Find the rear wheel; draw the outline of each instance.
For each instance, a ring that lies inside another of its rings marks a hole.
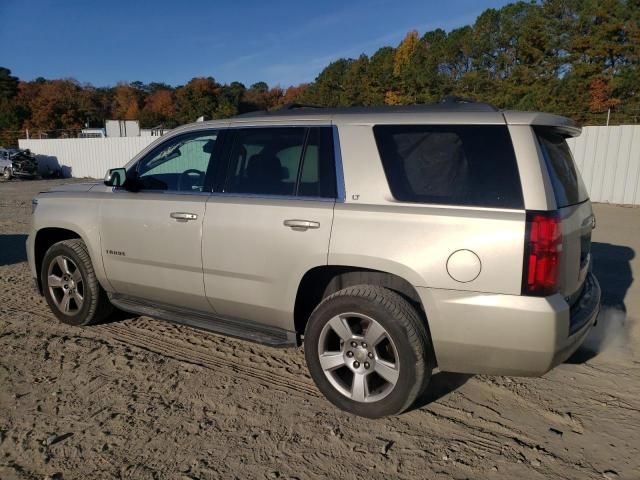
[[[98,282],[85,243],[78,238],[55,243],[45,254],[41,271],[41,280],[45,297],[51,309],[58,319],[64,323],[80,326],[96,323],[106,318],[113,310],[105,292]]]
[[[305,334],[305,354],[309,370],[319,389],[336,406],[353,414],[373,418],[400,413],[410,406],[427,385],[434,365],[430,340],[424,321],[415,309],[400,295],[385,288],[368,285],[361,285],[344,289],[326,298],[312,313]]]

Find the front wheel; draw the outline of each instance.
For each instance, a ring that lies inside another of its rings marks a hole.
[[[12,177],[12,171],[10,167],[6,167],[3,172],[3,178],[6,180],[10,180]]]
[[[431,344],[425,322],[408,301],[393,291],[378,286],[360,285],[341,290],[323,300],[312,314],[306,329],[304,342],[306,360],[311,375],[321,392],[337,407],[354,414],[371,418],[376,418],[400,413],[410,406],[427,386],[434,365]]]
[[[44,295],[51,309],[59,320],[70,325],[83,326],[98,322],[104,319],[112,312],[113,308],[97,279],[86,246],[81,239],[72,239],[56,243],[49,248],[44,257],[41,272],[41,279]]]

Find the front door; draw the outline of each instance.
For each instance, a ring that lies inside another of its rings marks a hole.
[[[208,182],[218,155],[219,132],[214,130],[203,130],[172,137],[155,148],[130,169],[128,175],[137,175],[140,190],[135,192],[120,189],[108,194],[100,209],[102,254],[107,278],[117,293],[159,303],[204,311],[212,311],[204,293],[201,247],[203,222],[210,189]]]

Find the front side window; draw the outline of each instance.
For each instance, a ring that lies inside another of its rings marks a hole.
[[[154,190],[188,192],[202,192],[205,188],[206,173],[211,163],[217,160],[214,156],[215,147],[218,137],[218,131],[207,130],[182,135],[171,139],[155,148],[152,152],[140,161],[137,166],[138,179],[142,190]]]
[[[521,185],[515,155],[507,127],[498,125],[380,125],[374,127],[374,133],[383,166],[392,195],[399,201],[421,203],[520,209],[524,207]]]
[[[224,192],[263,195],[296,196],[334,198],[336,194],[331,129],[327,127],[271,127],[269,128],[255,128],[237,129],[230,159],[230,173]]]

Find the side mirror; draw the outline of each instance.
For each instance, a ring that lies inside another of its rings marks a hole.
[[[126,168],[116,168],[114,169],[109,169],[106,174],[104,178],[104,184],[108,186],[115,187],[123,187],[126,179]]]

